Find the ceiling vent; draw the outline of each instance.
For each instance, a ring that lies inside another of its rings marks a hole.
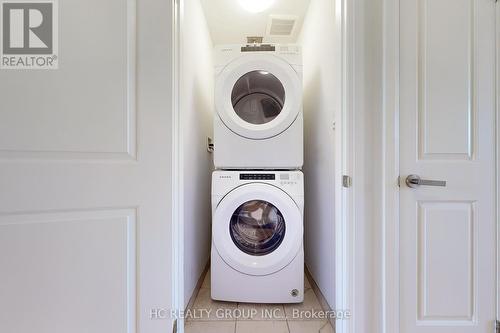
[[[296,25],[298,17],[293,15],[270,15],[267,27],[267,35],[273,37],[288,37],[293,35]]]

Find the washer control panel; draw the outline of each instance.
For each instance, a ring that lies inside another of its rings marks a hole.
[[[281,186],[282,185],[296,185],[300,179],[300,174],[294,173],[281,173],[279,176]]]
[[[254,183],[265,183],[273,185],[285,191],[292,196],[303,197],[303,175],[301,171],[295,170],[217,170],[213,172],[212,183],[212,195],[223,196],[235,188],[242,185]]]
[[[241,180],[275,180],[275,174],[267,173],[240,173],[239,178]]]

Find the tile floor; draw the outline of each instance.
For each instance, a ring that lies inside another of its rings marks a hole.
[[[306,277],[305,279],[304,302],[300,304],[251,304],[213,301],[210,297],[210,272],[208,272],[191,308],[193,317],[187,319],[185,326],[185,333],[319,333],[333,333],[334,331],[329,321],[325,320],[303,319],[295,319],[292,315],[293,309],[304,310],[320,310],[322,309],[319,301]],[[235,312],[242,315],[238,318],[219,319],[215,314],[218,309],[224,309],[219,311],[227,311],[232,314],[237,307],[240,311]],[[265,313],[272,313],[273,317],[266,316]]]

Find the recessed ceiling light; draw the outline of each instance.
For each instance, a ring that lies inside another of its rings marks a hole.
[[[240,5],[246,10],[253,13],[258,13],[263,11],[269,8],[273,4],[275,0],[239,0]]]

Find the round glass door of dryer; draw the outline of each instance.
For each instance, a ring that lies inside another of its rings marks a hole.
[[[301,77],[289,63],[275,56],[260,54],[248,54],[232,61],[222,69],[216,80],[215,89],[215,109],[220,119],[227,128],[236,134],[249,139],[267,139],[278,135],[287,130],[296,119],[302,109],[302,84]]]
[[[231,96],[231,101],[235,112],[241,119],[249,123],[258,125],[267,123],[273,120],[279,115],[283,108],[285,101],[285,91],[283,86],[279,79],[268,71],[261,70],[257,70],[246,73],[237,80],[233,88]]]
[[[284,238],[286,230],[285,221],[283,216],[279,209],[269,202],[264,200],[252,200],[244,203],[237,208],[231,217],[230,228],[230,234],[233,241],[240,250],[248,254],[256,256],[266,255],[272,252],[279,247]]]

